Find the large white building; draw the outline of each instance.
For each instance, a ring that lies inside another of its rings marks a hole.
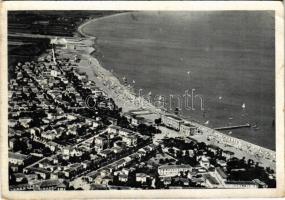
[[[8,154],[9,159],[9,163],[19,165],[23,165],[28,158],[29,156],[23,154],[10,152]]]
[[[198,131],[197,127],[194,126],[188,123],[183,123],[182,125],[181,123],[180,129],[180,133],[182,133],[184,135],[188,136],[195,135]]]
[[[182,119],[175,116],[169,115],[162,115],[162,123],[166,126],[170,128],[172,128],[179,131],[180,130],[180,126],[183,122],[183,120]]]
[[[158,167],[158,174],[163,177],[171,177],[175,176],[180,175],[180,172],[184,172],[189,171],[189,173],[192,169],[193,168],[189,165],[163,165]]]

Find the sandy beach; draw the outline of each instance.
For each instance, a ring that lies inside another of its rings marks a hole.
[[[116,77],[109,71],[103,67],[101,63],[94,57],[88,53],[81,53],[82,59],[78,65],[80,71],[87,73],[89,80],[95,81],[96,85],[104,91],[109,97],[113,98],[116,104],[120,107],[122,107],[123,112],[127,112],[131,110],[136,110],[142,108],[156,114],[166,114],[165,112],[157,108],[146,100],[142,98],[137,97],[131,90],[128,86],[122,85],[120,80]],[[227,135],[219,132],[213,129],[211,129],[203,125],[191,121],[189,122],[196,126],[203,131],[203,134],[193,136],[193,138],[201,142],[205,142],[207,144],[213,144],[225,150],[231,151],[235,153],[235,156],[240,158],[244,157],[247,159],[252,159],[256,162],[260,162],[260,165],[274,169],[276,168],[275,157],[275,152],[273,151]],[[161,127],[162,133],[155,136],[156,141],[157,140],[161,139],[165,136],[172,137],[181,137],[178,132],[173,131],[163,127]],[[86,24],[91,22],[89,21],[79,26],[78,30],[81,35],[88,39],[88,38],[95,39],[87,35],[82,32],[82,28]],[[245,145],[243,149],[237,145],[238,146],[234,146],[234,144]],[[222,140],[227,141],[227,145],[224,141],[219,141],[219,137]],[[229,145],[229,140],[233,145]],[[188,122],[190,121],[183,120]],[[147,114],[145,117],[147,118]],[[248,151],[245,149],[249,149]]]

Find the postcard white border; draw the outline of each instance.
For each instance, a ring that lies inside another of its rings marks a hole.
[[[1,176],[2,198],[7,199],[65,199],[69,198],[76,199],[85,198],[108,199],[106,198],[119,199],[132,198],[132,199],[155,198],[206,198],[229,197],[280,197],[284,196],[284,122],[284,20],[283,3],[274,1],[244,1],[240,2],[236,1],[231,2],[227,1],[221,1],[217,2],[211,1],[192,2],[178,1],[137,1],[133,2],[127,1],[89,1],[85,2],[77,1],[20,1],[7,1],[1,3],[1,59],[0,73],[1,75],[0,89],[1,93],[0,109],[1,157]],[[276,83],[276,156],[277,165],[276,167],[277,181],[277,189],[204,189],[170,190],[137,190],[81,191],[66,191],[62,192],[54,191],[34,191],[30,192],[26,191],[17,192],[8,190],[8,142],[7,137],[8,125],[8,117],[7,104],[8,100],[7,73],[7,10],[159,10],[186,11],[241,10],[275,10],[275,31],[276,63],[275,69]]]

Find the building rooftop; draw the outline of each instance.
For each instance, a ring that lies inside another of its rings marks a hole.
[[[217,171],[223,179],[225,179],[229,176],[227,176],[222,168],[219,167],[215,169],[217,170]]]
[[[205,179],[209,180],[210,183],[214,185],[219,185],[219,183],[216,178],[215,178],[209,174],[203,174],[203,175]]]
[[[166,117],[176,119],[174,120],[182,121],[182,119],[176,116],[170,115],[165,115]]]
[[[41,188],[50,187],[58,187],[58,186],[62,187],[66,187],[63,183],[58,180],[46,180],[42,182],[41,182],[40,186]]]
[[[19,153],[9,152],[8,155],[9,158],[21,160],[25,160],[28,156],[28,155],[21,154]]]
[[[189,168],[193,168],[189,165],[162,165],[157,168],[159,169],[174,169],[172,168],[180,169]]]

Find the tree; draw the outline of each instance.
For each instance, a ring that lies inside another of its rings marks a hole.
[[[155,119],[155,123],[157,126],[161,124],[162,120],[161,122],[161,118],[157,118],[159,119]]]
[[[169,148],[168,151],[170,154],[174,154],[174,149],[173,148]]]

